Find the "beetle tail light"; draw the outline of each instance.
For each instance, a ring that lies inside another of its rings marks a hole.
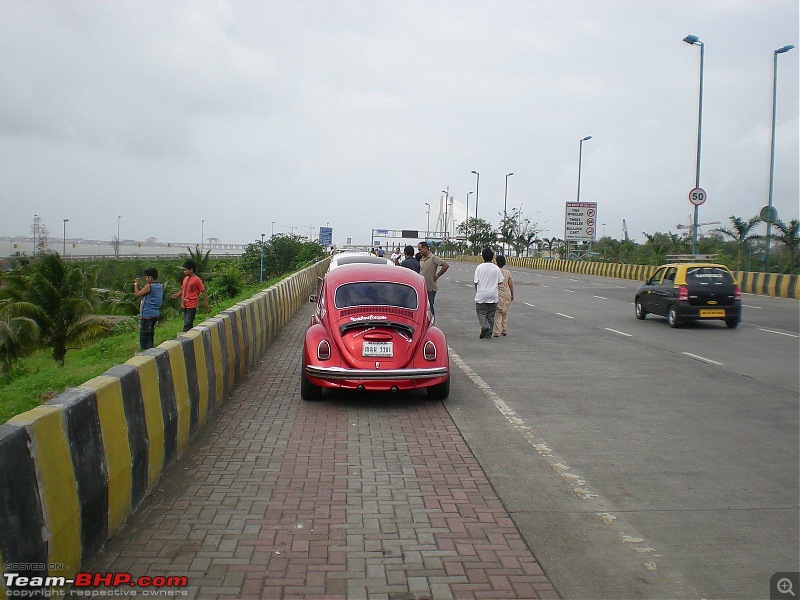
[[[688,289],[687,287],[683,285],[679,287],[678,292],[677,300],[680,301],[688,301],[689,299],[689,294]]]
[[[326,340],[321,340],[318,345],[317,352],[317,356],[319,360],[327,360],[331,358],[331,350],[330,343]]]
[[[423,355],[426,360],[430,361],[434,361],[437,355],[436,351],[436,347],[433,341],[428,340],[425,344],[423,350]]]
[[[734,300],[736,301],[741,300],[742,293],[741,291],[741,287],[738,285],[736,285],[734,291]]]

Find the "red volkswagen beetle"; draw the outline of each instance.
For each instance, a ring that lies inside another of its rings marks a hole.
[[[305,336],[301,376],[301,395],[304,400],[321,400],[323,387],[375,391],[392,391],[427,388],[428,398],[443,399],[449,395],[450,380],[448,347],[443,332],[435,326],[429,309],[424,279],[412,270],[397,266],[366,264],[351,264],[329,271],[321,281],[317,295],[309,297],[317,306]]]

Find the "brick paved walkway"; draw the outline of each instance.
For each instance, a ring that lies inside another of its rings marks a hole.
[[[298,376],[302,338],[310,314],[305,309],[290,322],[259,365],[240,386],[214,421],[201,433],[186,456],[167,472],[165,480],[92,566],[94,571],[129,571],[135,576],[188,575],[191,598],[385,598],[390,599],[557,598],[556,592],[523,541],[442,403],[427,400],[423,394],[384,396],[338,394],[315,404],[300,400]],[[456,393],[446,402],[458,402]]]

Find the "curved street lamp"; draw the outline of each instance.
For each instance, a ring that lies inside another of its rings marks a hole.
[[[770,219],[767,222],[767,232],[765,258],[762,268],[763,273],[767,268],[767,263],[770,254],[772,221],[774,220],[773,208],[774,170],[775,138],[776,128],[776,106],[777,84],[777,63],[778,55],[787,52],[796,47],[793,45],[787,45],[774,51],[773,56],[774,67],[773,70],[773,91],[772,114],[771,137],[770,166],[768,203]]]
[[[682,40],[691,45],[696,45],[700,47],[700,64],[699,87],[698,129],[697,140],[696,167],[695,189],[700,187],[701,136],[702,128],[703,83],[704,57],[704,43],[695,35],[688,35]],[[693,232],[692,253],[696,255],[697,251],[698,223],[699,205],[695,204],[694,209]]]

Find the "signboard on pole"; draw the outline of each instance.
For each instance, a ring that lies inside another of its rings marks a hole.
[[[332,246],[332,228],[328,227],[319,227],[319,241],[320,245],[325,246]]]
[[[575,241],[590,242],[596,240],[597,218],[597,203],[591,202],[567,202],[565,216],[565,241]]]

